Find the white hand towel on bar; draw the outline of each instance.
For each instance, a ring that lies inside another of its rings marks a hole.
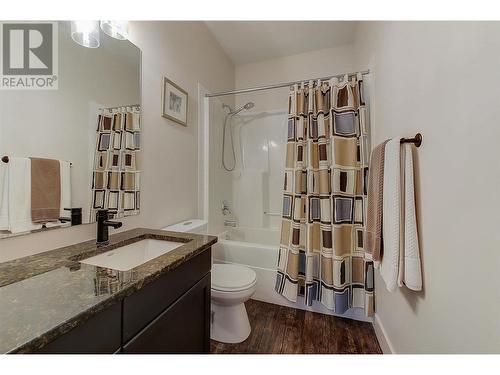
[[[0,230],[9,230],[8,213],[8,164],[2,162],[0,165]]]
[[[60,217],[69,217],[71,213],[70,211],[65,211],[64,208],[71,208],[71,167],[69,162],[64,161],[60,161],[60,168],[61,190],[61,210]]]
[[[420,254],[418,238],[415,202],[413,164],[412,144],[403,144],[404,154],[404,262],[399,262],[404,264],[404,269],[400,278],[401,284],[404,283],[410,290],[420,291],[422,288],[422,279]]]
[[[8,174],[8,189],[9,223],[9,230],[13,233],[19,233],[39,229],[41,228],[41,224],[33,224],[31,217],[31,160],[28,158],[21,158],[11,157],[9,161]]]
[[[386,143],[385,150],[384,167],[383,204],[383,254],[380,265],[380,272],[388,290],[393,291],[397,288],[398,284],[399,261],[400,255],[400,240],[401,194],[400,151],[400,138],[393,138]]]

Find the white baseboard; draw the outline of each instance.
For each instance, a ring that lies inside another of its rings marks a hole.
[[[375,332],[376,335],[383,353],[386,354],[396,354],[396,353],[383,325],[382,324],[378,315],[376,313],[375,315],[373,323],[373,324]]]

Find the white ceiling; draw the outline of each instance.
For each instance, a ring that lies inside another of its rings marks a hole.
[[[206,24],[221,46],[236,65],[248,63],[320,49],[352,43],[354,39],[356,22],[350,21],[207,21]]]

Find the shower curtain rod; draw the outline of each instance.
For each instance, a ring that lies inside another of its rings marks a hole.
[[[140,109],[140,104],[127,104],[129,105],[124,105],[112,107],[103,107],[98,109],[101,110],[106,110],[119,109],[129,107],[135,107],[139,109]]]
[[[303,82],[310,81],[319,81],[317,80],[326,81],[332,78],[340,78],[346,75],[351,76],[357,75],[359,73],[366,75],[370,73],[369,69],[364,71],[339,74],[326,77],[310,79],[289,82],[277,84],[250,88],[222,92],[210,93],[205,94],[205,97],[216,97],[229,95],[246,93],[259,91],[280,88],[292,86]]]

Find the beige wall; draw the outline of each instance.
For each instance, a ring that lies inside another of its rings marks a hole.
[[[418,132],[423,133],[423,143],[416,153],[419,231],[425,291],[416,293],[403,289],[389,294],[377,271],[376,290],[377,329],[382,327],[395,353],[445,353],[500,352],[500,297],[497,276],[500,263],[498,217],[500,176],[499,172],[500,106],[500,74],[499,23],[464,23],[381,22],[364,24],[359,28],[355,48],[355,69],[371,68],[371,113],[374,145],[389,137],[410,136]]]
[[[353,45],[345,45],[332,48],[324,49],[252,63],[236,66],[235,77],[235,88],[243,88],[274,84],[305,79],[322,77],[351,71],[353,60]],[[240,95],[236,96],[236,106],[242,105],[248,101],[252,101],[256,104],[254,111],[281,109],[287,106],[289,88],[283,88]]]
[[[140,226],[158,228],[188,218],[197,216],[197,190],[198,146],[197,139],[198,81],[205,87],[212,91],[233,89],[234,85],[234,68],[232,63],[222,50],[203,23],[199,22],[132,22],[130,26],[131,32],[131,39],[143,52],[142,100],[143,104],[143,163],[141,205],[141,216],[123,219],[125,230]],[[95,225],[85,225],[77,227],[57,230],[14,238],[0,240],[0,262],[23,256],[90,239],[95,237]],[[188,127],[183,127],[161,117],[161,81],[164,74],[187,91],[189,95],[188,112]]]

